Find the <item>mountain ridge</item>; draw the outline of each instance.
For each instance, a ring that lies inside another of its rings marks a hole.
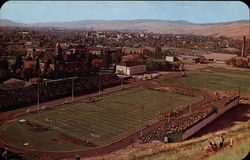
[[[145,19],[123,20],[81,20],[77,21],[57,22],[49,22],[37,23],[29,24],[17,23],[13,21],[4,19],[0,19],[0,26],[6,26],[29,27],[51,27],[71,29],[83,29],[104,30],[102,31],[111,30],[120,31],[124,30],[129,31],[141,31],[157,33],[166,34],[181,34],[196,35],[213,36],[217,37],[221,36],[225,36],[238,39],[240,37],[245,36],[249,36],[249,20],[241,20],[228,22],[212,23],[201,24],[189,22],[184,20],[171,21],[150,19]]]

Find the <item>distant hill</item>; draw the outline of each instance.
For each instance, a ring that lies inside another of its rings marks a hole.
[[[134,20],[88,20],[65,22],[49,22],[45,23],[25,24],[21,24],[17,23],[7,20],[0,20],[0,26],[13,26],[18,25],[16,26],[37,27],[55,27],[75,29],[88,29],[101,30],[132,31],[141,31],[158,33],[169,34],[182,34],[195,35],[216,36],[214,37],[225,36],[234,38],[241,39],[244,35],[249,37],[249,20],[243,20],[228,22],[217,23],[197,24],[185,21],[179,20],[181,21],[170,21],[147,19],[138,19]]]
[[[17,26],[21,24],[19,23],[17,23],[13,21],[5,19],[0,19],[0,26]]]

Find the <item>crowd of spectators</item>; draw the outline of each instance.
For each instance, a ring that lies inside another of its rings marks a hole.
[[[198,123],[205,118],[214,112],[211,109],[211,103],[207,103],[205,104],[201,104],[198,106],[199,108],[198,110],[196,105],[196,109],[190,110],[190,107],[185,107],[181,110],[176,113],[177,114],[172,113],[171,112],[170,117],[165,116],[165,121],[166,121],[165,125],[162,126],[154,130],[148,134],[142,137],[141,140],[142,143],[146,143],[154,140],[158,140],[162,141],[164,138],[165,137],[171,137],[179,133],[181,133],[185,130],[193,126]]]
[[[169,113],[171,114],[166,113],[163,120],[166,122],[165,125],[161,126],[142,137],[141,140],[142,143],[146,143],[154,140],[158,140],[163,141],[165,136],[166,137],[170,137],[174,136],[179,133],[183,133],[183,131],[187,130],[215,112],[218,112],[217,111],[219,106],[216,107],[216,111],[214,109],[215,105],[219,100],[225,106],[227,105],[236,99],[239,98],[239,95],[235,95],[225,96],[224,96],[212,102],[206,102],[194,105],[195,106],[189,107],[184,107],[180,110],[173,112]],[[194,108],[196,109],[191,109]],[[171,116],[166,116],[169,115]]]
[[[226,106],[236,99],[239,98],[239,95],[232,95],[234,96],[226,97],[223,99],[224,103],[225,107]]]
[[[38,100],[38,89],[39,91],[39,97],[40,102],[43,102],[48,101],[54,99],[61,98],[72,95],[72,80],[69,79],[67,80],[49,82],[45,82],[39,85],[39,90],[37,84],[33,84],[27,87],[9,90],[1,90],[0,88],[0,110],[8,110],[14,107],[16,108],[29,105],[36,104]],[[96,91],[100,88],[101,89],[108,87],[114,86],[120,84],[120,80],[117,76],[110,74],[105,74],[101,75],[95,75],[88,77],[81,77],[74,80],[74,96],[77,96]]]

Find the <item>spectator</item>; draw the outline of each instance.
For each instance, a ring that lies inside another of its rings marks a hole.
[[[224,138],[221,134],[220,141],[220,145],[219,143],[221,149],[224,145]]]
[[[232,147],[234,142],[233,138],[231,138],[230,141],[230,147]]]
[[[216,151],[217,151],[217,144],[213,141],[212,140],[213,150]]]

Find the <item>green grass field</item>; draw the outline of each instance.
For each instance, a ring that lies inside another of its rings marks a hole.
[[[224,90],[238,92],[239,88],[239,84],[240,84],[242,93],[250,93],[250,86],[249,82],[250,82],[249,78],[239,77],[231,77],[224,75],[206,74],[200,74],[196,73],[198,74],[190,74],[186,77],[181,77],[169,79],[164,82],[182,84],[194,87],[204,88],[208,88],[212,90],[217,90],[226,91]]]
[[[210,70],[212,72],[219,73],[223,73],[235,75],[248,76],[250,76],[250,70],[248,71],[240,71],[227,69],[223,68],[212,67],[208,67],[204,69],[201,70]]]
[[[0,137],[4,137],[10,143],[20,147],[26,142],[31,144],[30,148],[46,151],[62,151],[66,150],[68,151],[88,149],[92,147],[82,145],[70,144],[59,138],[62,133],[79,139],[86,140],[98,146],[96,147],[110,144],[136,132],[141,129],[141,111],[140,106],[144,105],[143,116],[144,126],[149,125],[157,121],[160,114],[168,111],[170,109],[177,108],[191,104],[201,100],[201,97],[193,97],[176,94],[169,92],[164,92],[153,90],[143,87],[140,87],[117,92],[112,95],[108,95],[101,97],[104,99],[91,103],[81,102],[63,105],[52,110],[42,111],[38,114],[31,114],[20,117],[19,119],[24,119],[53,128],[47,131],[39,132],[30,131],[24,124],[19,124],[16,120],[8,123],[1,127]]]

